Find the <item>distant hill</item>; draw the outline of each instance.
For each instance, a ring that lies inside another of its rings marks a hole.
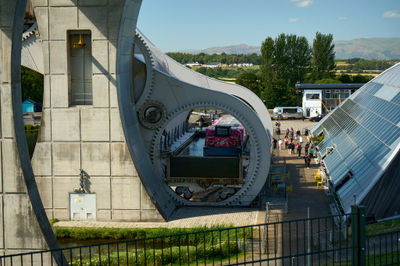
[[[192,50],[180,51],[182,52],[194,54],[204,53],[207,54],[219,54],[223,53],[230,54],[251,54],[253,53],[260,54],[260,46],[252,46],[245,44],[240,44],[238,45],[225,46],[208,48],[201,50]]]
[[[356,58],[373,59],[400,59],[400,38],[363,38],[361,39],[355,39],[347,41],[335,41],[335,45],[336,57],[338,59]]]
[[[400,59],[400,38],[361,38],[359,39],[334,41],[335,45],[336,59],[360,58],[369,59]],[[192,50],[180,51],[182,52],[196,54],[200,53],[211,54],[219,54],[223,53],[230,54],[250,54],[255,53],[260,54],[260,46],[251,46],[244,44],[237,45],[214,47],[201,50]]]

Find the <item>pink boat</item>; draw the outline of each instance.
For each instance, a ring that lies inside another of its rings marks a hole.
[[[237,119],[231,116],[224,116],[214,121],[213,125],[207,128],[205,133],[206,137],[205,139],[204,154],[206,156],[236,156],[240,155],[242,148],[244,140],[245,135],[245,131],[243,127]]]

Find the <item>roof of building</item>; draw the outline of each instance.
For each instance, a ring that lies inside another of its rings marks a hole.
[[[302,83],[298,84],[295,84],[295,88],[299,90],[314,89],[357,89],[363,86],[366,83]]]
[[[30,103],[35,104],[37,103],[33,100],[29,98],[27,99],[26,99],[22,102],[25,103]]]
[[[366,84],[358,90],[313,128],[311,133],[318,135],[324,132],[324,139],[318,146],[325,165],[332,182],[332,185],[345,212],[349,212],[355,196],[357,204],[363,204],[364,199],[379,188],[380,190],[387,189],[387,186],[376,186],[385,172],[399,152],[400,146],[400,64],[397,64],[384,72]],[[367,206],[372,213],[381,209],[388,210],[388,204],[392,204],[391,200],[382,200],[374,203],[374,206]],[[380,191],[388,198],[398,197],[398,190],[389,195],[387,191]],[[386,215],[389,213],[380,213],[381,218]],[[388,178],[396,178],[395,175]]]

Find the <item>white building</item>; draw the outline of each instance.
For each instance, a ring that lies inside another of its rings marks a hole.
[[[191,67],[196,66],[200,66],[202,65],[198,62],[188,62],[190,63],[186,63],[185,65]]]
[[[230,64],[229,67],[252,67],[253,65],[253,63],[232,63],[234,64]]]
[[[320,114],[325,114],[336,108],[339,104],[347,98],[363,85],[365,83],[335,83],[315,84],[311,84],[305,83],[303,84],[296,84],[296,89],[303,92],[302,101],[302,105],[304,116],[308,118],[317,116]]]
[[[210,63],[202,65],[207,68],[216,68],[221,67],[221,63],[217,62],[212,62]]]

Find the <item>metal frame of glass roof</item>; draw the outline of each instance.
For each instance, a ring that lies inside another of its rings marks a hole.
[[[336,193],[344,211],[349,212],[355,196],[357,204],[361,203],[374,187],[400,149],[400,62],[384,72],[360,88],[332,112],[317,124],[311,131],[314,136],[325,132],[324,140],[318,145],[319,151],[329,174],[331,187]],[[381,204],[390,204],[388,201]]]

